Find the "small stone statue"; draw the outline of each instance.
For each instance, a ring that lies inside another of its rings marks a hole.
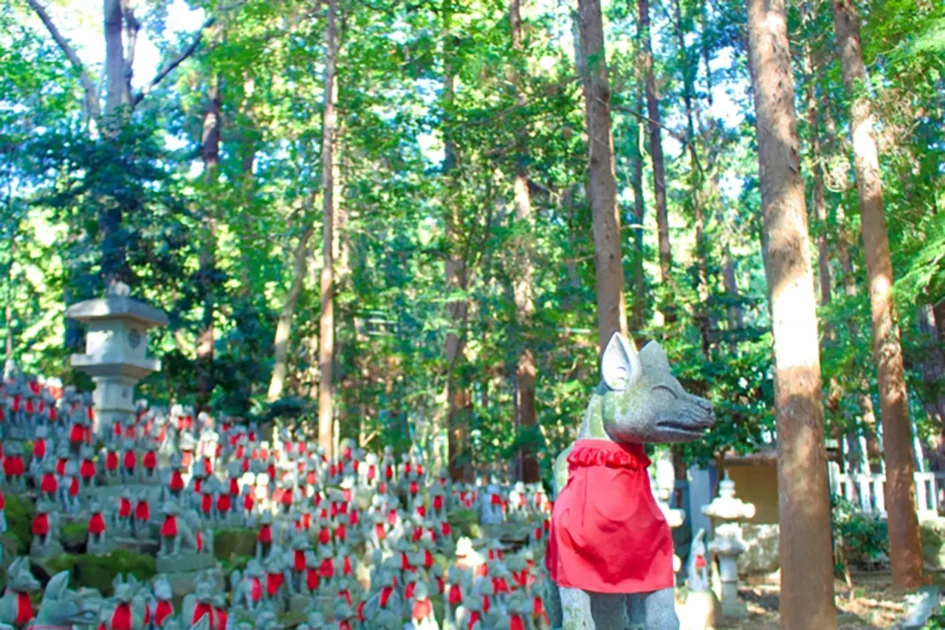
[[[124,581],[120,573],[113,581],[114,596],[111,602],[103,607],[100,614],[99,630],[132,630],[143,627],[146,608],[146,603],[143,597],[137,593],[139,586],[133,574],[128,576],[128,582]]]
[[[414,597],[410,615],[410,620],[413,625],[414,630],[439,630],[439,624],[437,623],[432,603],[429,598],[429,593],[427,584],[423,582],[419,582],[414,591]]]
[[[30,556],[48,557],[62,554],[62,548],[58,541],[59,535],[59,518],[55,511],[55,505],[40,499],[36,505],[36,511],[31,526],[33,537],[30,549]]]
[[[34,628],[44,627],[49,628],[80,626],[87,626],[93,623],[98,617],[98,610],[86,605],[77,593],[68,589],[69,571],[64,571],[55,575],[47,584],[39,610],[33,624]]]
[[[97,555],[107,553],[106,535],[107,529],[106,522],[100,502],[94,497],[89,504],[88,534],[88,553]]]
[[[23,458],[24,453],[22,443],[13,441],[4,445],[4,454],[2,460],[3,475],[8,486],[12,489],[18,492],[24,491],[26,487],[26,480],[25,476],[26,470]]]
[[[166,575],[160,574],[153,578],[152,583],[152,593],[148,601],[149,619],[154,628],[164,628],[165,622],[174,616],[172,587]]]
[[[28,558],[16,558],[6,570],[6,588],[0,601],[0,622],[19,628],[24,626],[36,616],[31,602],[30,594],[39,591],[41,587],[40,583],[31,573]]]

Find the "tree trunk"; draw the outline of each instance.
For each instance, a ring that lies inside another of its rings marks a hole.
[[[922,376],[926,391],[923,397],[927,413],[932,423],[938,430],[938,435],[931,440],[934,452],[935,469],[942,470],[945,462],[945,388],[945,358],[941,350],[935,314],[931,305],[925,304],[917,307],[917,319],[919,335],[923,348]]]
[[[120,124],[121,108],[125,103],[126,90],[123,33],[123,27],[124,23],[121,0],[103,0],[105,51],[106,96],[105,119],[106,129],[111,131],[109,135],[116,133]]]
[[[674,1],[677,43],[680,57],[680,65],[683,82],[683,98],[687,124],[687,133],[686,137],[690,171],[690,191],[687,201],[691,206],[694,224],[695,237],[696,291],[699,299],[694,308],[694,318],[696,326],[700,333],[703,360],[709,360],[711,345],[710,333],[712,326],[708,309],[708,274],[706,258],[708,248],[705,236],[705,202],[706,196],[699,164],[696,145],[694,98],[694,80],[689,67],[698,67],[698,62],[691,65],[686,45],[681,0]]]
[[[274,339],[274,364],[270,382],[267,393],[267,400],[272,401],[278,400],[282,395],[288,370],[288,353],[292,322],[297,304],[303,288],[305,278],[308,272],[307,266],[310,253],[309,243],[314,232],[314,225],[310,222],[295,248],[292,280],[280,313]]]
[[[838,627],[833,599],[833,570],[830,521],[817,324],[803,183],[800,172],[793,80],[787,28],[787,16],[784,0],[748,0],[749,57],[754,95],[759,156],[759,170],[763,207],[763,251],[774,340],[775,388],[775,408],[777,425],[779,507],[780,513],[781,627],[787,629],[832,629]]]
[[[920,535],[916,510],[913,444],[901,348],[893,316],[892,293],[893,277],[884,211],[883,194],[877,147],[873,136],[871,104],[865,91],[866,74],[860,45],[859,18],[855,6],[847,0],[833,0],[834,18],[844,83],[852,98],[851,122],[857,190],[859,201],[872,316],[873,352],[876,361],[886,469],[886,505],[889,518],[890,559],[894,586],[901,588],[916,588],[923,583],[923,571]]]
[[[13,302],[14,298],[13,291],[13,269],[16,253],[17,242],[16,239],[19,228],[19,224],[14,219],[9,240],[9,251],[10,259],[5,270],[5,302],[4,315],[6,331],[5,342],[5,351],[4,374],[7,367],[14,359],[13,326],[14,311],[13,310]]]
[[[471,465],[468,449],[469,445],[468,409],[471,399],[468,391],[461,382],[462,377],[457,367],[463,357],[463,332],[469,306],[464,298],[450,300],[446,306],[450,327],[445,343],[445,358],[447,366],[447,387],[448,409],[447,423],[448,439],[448,468],[451,479],[461,481],[470,481]],[[466,290],[467,274],[466,264],[459,250],[458,235],[461,228],[455,192],[454,172],[457,162],[456,147],[451,136],[447,136],[445,147],[444,172],[447,182],[446,235],[451,247],[445,265],[447,293]],[[454,93],[454,78],[449,67],[444,82],[443,98],[447,107],[451,106]]]
[[[319,413],[318,427],[319,445],[329,457],[333,457],[333,376],[334,334],[333,267],[334,263],[333,242],[335,198],[334,181],[334,153],[336,120],[335,103],[337,90],[336,69],[336,57],[338,49],[337,20],[337,0],[327,0],[325,68],[324,77],[323,118],[321,168],[323,207],[323,266],[320,274],[321,308],[319,323],[318,363],[319,367],[318,401]]]
[[[662,128],[653,66],[652,43],[650,25],[649,0],[638,0],[638,7],[642,57],[645,85],[650,153],[653,167],[654,191],[658,232],[660,279],[665,287],[672,286],[671,269],[671,247],[669,233],[665,178],[665,168],[661,137]],[[675,311],[669,304],[663,304],[664,321],[669,324],[675,321]]]
[[[103,123],[103,131],[106,138],[113,138],[119,134],[124,114],[123,108],[126,91],[124,75],[125,71],[123,37],[123,18],[121,0],[103,0],[103,15],[104,19],[106,104]],[[126,238],[121,234],[122,209],[118,203],[110,203],[102,206],[99,219],[99,226],[101,241],[101,276],[106,288],[116,281],[129,282],[131,278],[127,263]]]
[[[442,5],[444,82],[442,97],[444,116],[443,124],[444,148],[443,176],[445,185],[445,235],[450,248],[444,265],[447,294],[467,289],[467,272],[466,261],[462,255],[459,237],[462,229],[459,201],[457,175],[458,155],[453,133],[453,107],[455,86],[452,21],[453,6],[451,0],[444,0]],[[472,472],[469,448],[469,409],[472,400],[469,391],[464,387],[462,374],[458,367],[463,358],[464,333],[469,305],[464,298],[449,300],[446,305],[447,317],[450,323],[450,329],[446,336],[444,351],[446,367],[447,425],[447,468],[451,479],[455,481],[471,481]]]
[[[587,193],[593,216],[593,233],[595,249],[596,287],[599,331],[599,344],[601,351],[615,331],[628,335],[624,294],[624,283],[620,235],[620,223],[616,195],[614,155],[611,123],[610,90],[607,73],[605,47],[600,0],[579,0],[578,9],[580,44],[583,58],[587,65],[583,78],[588,135],[588,177]]]
[[[643,162],[641,144],[641,130],[644,124],[639,119],[632,122],[628,134],[628,141],[631,148],[631,167],[630,176],[634,199],[634,219],[635,225],[633,229],[634,244],[633,293],[631,319],[632,334],[639,336],[645,327],[646,319],[646,280],[644,264],[644,225],[645,202],[643,188]],[[634,90],[636,103],[635,110],[642,111],[644,88],[641,81]]]
[[[208,201],[203,223],[199,264],[199,274],[203,303],[201,326],[196,345],[196,364],[197,382],[196,407],[198,411],[207,408],[213,385],[212,370],[215,338],[214,321],[216,282],[215,250],[216,246],[216,196],[215,185],[218,177],[221,128],[221,94],[219,78],[215,75],[210,78],[208,93],[208,102],[203,121],[202,138],[202,154]]]
[[[827,214],[826,208],[824,175],[817,99],[816,94],[816,76],[810,43],[804,42],[802,49],[802,63],[806,82],[805,91],[805,106],[807,120],[809,127],[811,159],[813,172],[812,211],[814,226],[817,235],[818,259],[818,281],[821,307],[830,304],[832,288],[826,224]],[[803,2],[801,8],[803,19],[807,19],[807,6]]]
[[[524,483],[536,483],[540,481],[540,470],[534,447],[531,443],[532,432],[537,422],[535,402],[535,381],[536,369],[531,340],[531,326],[534,309],[532,280],[533,272],[530,252],[532,212],[527,170],[528,150],[528,128],[524,125],[519,126],[516,136],[516,169],[513,186],[515,209],[515,220],[522,235],[516,245],[516,273],[513,282],[513,291],[518,323],[521,333],[521,346],[516,367],[516,390],[515,402],[516,424],[529,441],[519,450],[520,478]],[[517,87],[517,104],[523,111],[526,103],[522,80],[521,64],[524,60],[522,24],[520,9],[520,0],[511,0],[509,7],[512,47],[515,57],[513,61],[512,79]]]

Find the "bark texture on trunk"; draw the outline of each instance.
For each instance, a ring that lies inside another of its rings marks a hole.
[[[596,288],[599,330],[599,344],[601,351],[615,331],[628,335],[624,289],[619,213],[617,204],[613,142],[611,120],[610,90],[607,72],[603,26],[600,0],[578,0],[578,15],[581,55],[586,65],[583,78],[589,150],[587,194],[593,215],[593,234],[595,250]]]
[[[866,76],[860,41],[859,18],[856,8],[849,0],[833,0],[834,19],[844,83],[852,98],[851,123],[856,179],[872,316],[873,350],[877,371],[886,473],[885,495],[889,521],[890,559],[894,586],[901,588],[916,588],[923,583],[923,571],[920,535],[916,510],[913,443],[900,342],[893,314],[892,292],[893,278],[885,216],[878,150],[873,134],[871,103],[865,91]]]
[[[219,78],[213,75],[209,82],[207,107],[204,115],[202,133],[202,157],[204,164],[205,181],[210,192],[208,206],[202,231],[199,261],[199,275],[203,300],[203,311],[201,321],[201,329],[198,335],[196,347],[196,363],[197,381],[196,406],[199,411],[207,408],[213,384],[212,370],[214,357],[214,344],[215,340],[214,319],[216,284],[216,261],[215,257],[216,241],[216,201],[213,189],[218,177],[221,130],[221,92]]]
[[[274,339],[274,365],[267,393],[267,400],[272,401],[278,400],[282,396],[288,371],[288,357],[292,324],[296,307],[301,294],[305,278],[308,272],[308,260],[311,255],[309,244],[314,233],[314,225],[309,223],[295,248],[292,280],[280,313]]]
[[[519,327],[521,348],[516,365],[516,379],[515,404],[516,422],[520,430],[530,431],[537,423],[535,400],[536,365],[531,343],[531,328],[534,309],[533,292],[533,269],[530,251],[532,211],[531,200],[528,184],[528,130],[523,124],[516,135],[516,169],[513,185],[516,223],[523,236],[518,239],[516,250],[516,266],[517,272],[513,281],[513,293]],[[517,89],[517,105],[523,109],[526,104],[522,73],[519,67],[523,60],[523,33],[520,0],[511,0],[509,6],[512,47],[515,55],[512,77]],[[519,476],[524,483],[536,483],[540,481],[540,471],[534,448],[526,445],[519,452]]]
[[[658,231],[659,262],[662,284],[667,285],[672,283],[671,272],[672,260],[669,232],[665,177],[665,165],[661,137],[662,130],[655,76],[653,69],[651,26],[649,0],[638,0],[638,16],[641,32],[641,49],[645,86],[650,154],[653,168],[654,193]],[[673,309],[664,307],[664,319],[668,324],[676,319]]]
[[[775,401],[778,441],[778,475],[780,519],[781,627],[787,629],[833,629],[838,626],[833,599],[833,564],[831,536],[817,324],[804,188],[800,172],[793,80],[789,48],[786,7],[783,0],[748,0],[748,34],[759,153],[759,169],[763,208],[763,250],[774,341]]]
[[[442,94],[443,107],[445,112],[444,129],[444,156],[443,173],[446,193],[445,206],[445,231],[450,250],[445,263],[445,276],[447,293],[467,290],[468,270],[460,242],[462,223],[461,210],[456,192],[457,184],[458,151],[453,135],[452,109],[454,98],[455,83],[452,39],[455,35],[452,31],[453,0],[444,0],[442,5],[443,31],[444,88]],[[444,356],[446,363],[447,431],[447,469],[452,481],[472,481],[471,455],[469,451],[469,412],[471,405],[471,396],[462,379],[461,370],[457,369],[463,359],[464,335],[468,310],[467,300],[461,298],[447,302],[446,309],[451,328],[446,337],[444,348]]]
[[[334,158],[336,119],[335,102],[337,89],[336,66],[336,57],[338,49],[337,18],[337,0],[328,0],[327,5],[322,144],[321,167],[323,209],[322,252],[323,265],[320,275],[321,309],[319,324],[318,360],[319,366],[318,401],[319,414],[318,427],[319,445],[330,458],[334,449],[333,396],[334,320],[334,300],[333,271],[334,263],[333,240],[335,205]]]
[[[111,127],[112,132],[116,131],[119,123],[116,119],[120,115],[122,106],[126,104],[125,99],[126,93],[124,51],[123,37],[124,25],[121,0],[103,0],[104,31],[105,43],[106,107],[105,106],[106,127]]]

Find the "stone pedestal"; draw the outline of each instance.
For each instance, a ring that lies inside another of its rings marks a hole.
[[[146,356],[148,328],[168,325],[166,313],[129,297],[127,285],[115,283],[104,298],[87,300],[74,304],[67,309],[65,316],[87,324],[86,353],[71,355],[72,367],[90,374],[96,386],[93,396],[95,415],[93,431],[97,436],[101,434],[100,428],[114,423],[134,414],[134,387],[141,378],[160,369],[160,361]]]

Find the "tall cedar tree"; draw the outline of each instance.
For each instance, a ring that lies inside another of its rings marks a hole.
[[[208,101],[203,120],[202,137],[202,153],[205,181],[210,195],[204,223],[201,227],[201,239],[199,261],[199,276],[203,302],[203,310],[196,348],[197,394],[197,410],[207,409],[213,384],[212,365],[213,367],[215,338],[214,321],[216,274],[215,250],[216,232],[216,202],[215,185],[218,178],[221,130],[221,110],[222,100],[219,77],[214,74],[209,78]]]
[[[515,219],[521,236],[518,241],[515,279],[513,283],[513,291],[519,328],[522,332],[516,370],[515,408],[517,425],[521,429],[532,429],[537,423],[535,399],[536,364],[531,342],[530,330],[534,311],[533,290],[533,272],[530,254],[528,232],[533,218],[528,180],[527,160],[528,156],[528,129],[523,124],[516,133],[515,171],[513,188],[515,208]],[[523,31],[520,0],[510,0],[509,15],[512,47],[515,54],[513,62],[513,81],[516,85],[516,104],[524,110],[526,103],[523,78],[520,68],[523,61]],[[519,450],[520,478],[526,483],[536,483],[540,481],[540,472],[537,459],[530,444],[526,444]]]
[[[884,208],[882,184],[877,146],[873,136],[871,103],[865,91],[866,77],[860,40],[859,17],[855,6],[848,0],[833,0],[834,18],[844,84],[851,95],[851,125],[856,179],[872,316],[873,352],[876,363],[886,471],[885,497],[889,521],[890,559],[894,586],[914,589],[922,584],[923,565],[914,486],[914,454],[901,346],[893,315],[892,292],[893,276]]]
[[[653,168],[654,192],[658,233],[660,280],[665,285],[671,285],[672,254],[669,232],[665,177],[665,163],[661,139],[662,128],[653,62],[650,13],[648,0],[638,0],[638,9],[643,62],[650,154]],[[674,309],[668,305],[663,305],[664,321],[671,324],[675,319]]]
[[[803,181],[800,172],[797,126],[785,4],[783,0],[747,0],[749,54],[755,106],[763,212],[763,251],[774,341],[775,387],[775,409],[777,425],[781,585],[781,627],[789,630],[830,629],[838,627],[833,599],[833,570],[829,500],[827,479],[817,322]]]
[[[452,0],[445,0],[442,7],[443,33],[444,85],[442,96],[444,114],[444,154],[443,173],[445,181],[445,231],[450,250],[445,263],[446,286],[449,292],[467,290],[467,267],[459,243],[461,224],[457,199],[457,164],[458,158],[452,122],[455,82],[453,62]],[[447,304],[447,313],[452,326],[446,337],[444,352],[447,366],[447,394],[448,468],[451,479],[469,481],[471,476],[471,465],[468,448],[469,440],[469,428],[465,423],[471,403],[470,391],[463,386],[457,365],[463,358],[463,331],[468,313],[468,304],[464,298],[450,300]]]
[[[599,344],[601,352],[615,331],[628,336],[620,236],[620,224],[616,195],[615,167],[611,118],[611,105],[600,0],[579,0],[578,15],[581,56],[585,65],[583,76],[589,156],[587,194],[592,212],[596,275],[596,289],[598,310]]]
[[[321,167],[323,214],[322,246],[323,254],[323,265],[320,276],[321,305],[318,352],[319,370],[318,403],[318,441],[328,457],[332,457],[334,443],[333,434],[333,380],[334,336],[333,235],[336,193],[335,188],[335,163],[334,159],[336,120],[335,102],[337,90],[336,59],[338,50],[337,15],[337,0],[328,0],[327,4],[322,143]]]

